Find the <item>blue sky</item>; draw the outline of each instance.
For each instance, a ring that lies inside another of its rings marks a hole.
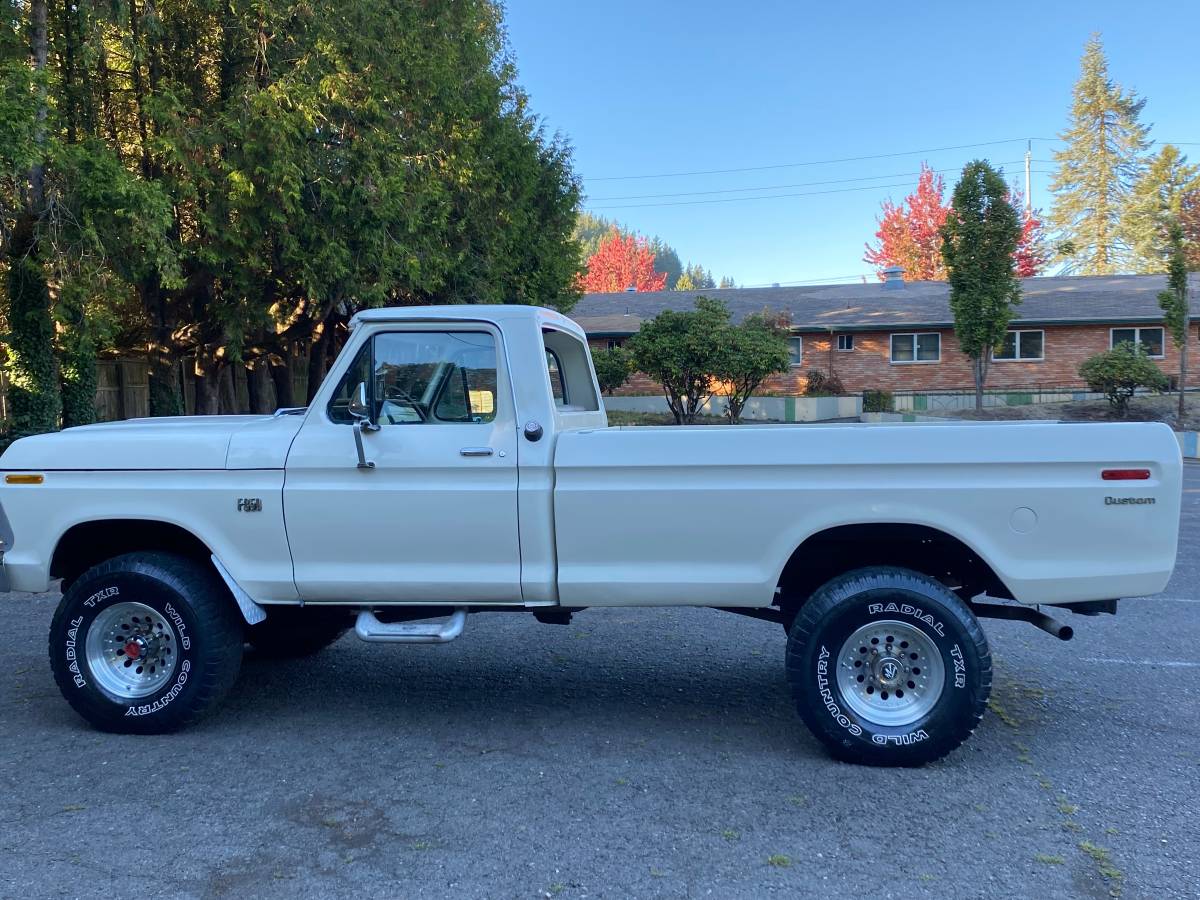
[[[1012,175],[1022,174],[1026,138],[1033,138],[1033,202],[1048,210],[1053,139],[1065,126],[1083,44],[1092,31],[1102,32],[1113,78],[1148,99],[1144,115],[1157,142],[1195,142],[1180,149],[1200,161],[1200,68],[1195,61],[1200,3],[1190,0],[1136,4],[1103,0],[1044,0],[1040,3],[720,2],[509,0],[506,19],[510,43],[535,113],[571,139],[587,196],[585,207],[670,242],[680,254],[744,285],[853,279],[871,270],[862,260],[864,242],[872,238],[880,203],[888,195],[899,201],[914,186],[922,159],[945,172],[948,192],[964,162],[982,155]],[[754,194],[808,194],[799,197],[696,203]],[[786,164],[901,153],[889,158],[800,166]],[[715,174],[625,178],[753,167],[777,167]],[[907,151],[985,143],[990,146],[912,154]]]

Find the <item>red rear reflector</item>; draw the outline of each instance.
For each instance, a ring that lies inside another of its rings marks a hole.
[[[1148,480],[1150,477],[1150,471],[1146,469],[1107,469],[1102,471],[1101,476],[1103,480],[1115,481],[1116,480]]]

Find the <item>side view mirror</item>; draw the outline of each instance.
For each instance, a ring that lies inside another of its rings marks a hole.
[[[371,412],[366,383],[361,381],[348,400],[347,411],[357,421],[353,431],[358,460],[356,465],[360,469],[375,469],[375,463],[366,459],[362,436],[362,432],[374,432],[379,430],[380,426],[373,421]]]
[[[347,412],[360,423],[371,423],[371,409],[370,411],[366,382],[360,382],[348,401]]]

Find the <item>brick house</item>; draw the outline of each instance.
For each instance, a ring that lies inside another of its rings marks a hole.
[[[866,390],[973,392],[970,360],[957,349],[947,283],[893,281],[858,285],[782,287],[675,292],[586,294],[570,314],[586,331],[594,350],[620,344],[637,331],[641,322],[666,309],[687,310],[702,295],[725,301],[736,321],[763,309],[791,316],[791,372],[773,378],[763,386],[763,393],[802,394],[810,369],[836,372],[848,393]],[[1165,275],[1089,277],[1075,276],[1024,278],[1022,302],[1011,325],[1009,339],[989,370],[987,389],[1084,388],[1077,368],[1087,358],[1123,340],[1140,340],[1169,377],[1178,373],[1178,353],[1165,329],[1157,298],[1166,285]],[[1188,385],[1200,386],[1200,323],[1192,323]],[[627,395],[659,393],[655,381],[639,373],[617,393]],[[1200,287],[1200,278],[1193,274],[1193,298]],[[1193,315],[1200,319],[1200,304],[1193,300]]]

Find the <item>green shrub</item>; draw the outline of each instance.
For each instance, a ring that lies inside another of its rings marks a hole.
[[[608,395],[626,383],[633,371],[633,365],[629,353],[621,347],[615,347],[602,350],[593,353],[592,358],[600,388],[603,394]]]
[[[868,389],[863,391],[863,412],[892,412],[894,408],[894,402],[892,393],[885,390]]]
[[[1110,350],[1090,357],[1079,368],[1079,374],[1093,391],[1104,393],[1117,414],[1123,418],[1126,414],[1129,400],[1138,388],[1145,388],[1160,392],[1167,388],[1168,380],[1141,346],[1128,342],[1122,342]]]
[[[836,373],[826,373],[820,370],[813,369],[808,371],[806,379],[805,395],[813,397],[832,396],[839,396],[845,393],[842,383]]]

